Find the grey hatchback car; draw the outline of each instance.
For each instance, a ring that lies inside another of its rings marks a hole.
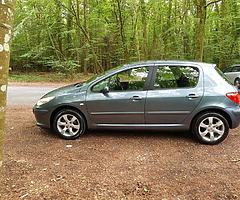
[[[83,83],[79,83],[63,87],[50,92],[42,97],[33,108],[37,123],[41,127],[53,129],[61,138],[68,139],[76,139],[88,129],[140,129],[147,130],[151,129],[164,130],[190,130],[201,143],[210,144],[218,144],[226,138],[230,129],[236,128],[240,123],[240,95],[237,89],[232,85],[221,71],[216,66],[212,64],[182,61],[149,61],[147,62],[135,63],[116,68],[93,78]]]

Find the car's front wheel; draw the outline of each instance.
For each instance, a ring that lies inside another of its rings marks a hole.
[[[61,138],[71,140],[71,139],[75,139],[79,137],[85,132],[86,128],[86,124],[85,120],[82,115],[77,112],[77,111],[69,109],[63,109],[56,114],[53,121],[53,128],[54,130]]]
[[[196,118],[193,124],[192,129],[193,133],[201,143],[213,145],[222,142],[227,136],[229,132],[229,126],[228,122],[225,117],[218,113],[212,112],[208,112],[200,115]]]

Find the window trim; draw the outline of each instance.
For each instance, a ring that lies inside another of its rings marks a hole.
[[[149,90],[159,90],[163,91],[164,90],[170,90],[187,89],[192,89],[197,88],[200,83],[201,74],[201,70],[198,66],[188,65],[184,65],[168,64],[156,64],[154,67],[153,73],[150,86],[149,85]],[[156,79],[157,71],[158,67],[166,67],[164,66],[173,67],[190,67],[197,70],[199,73],[198,79],[197,83],[195,87],[184,87],[168,88],[155,88],[154,86]]]

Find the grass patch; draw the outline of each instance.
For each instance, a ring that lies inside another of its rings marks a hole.
[[[12,82],[50,82],[54,83],[67,82],[77,82],[77,81],[81,82],[86,80],[90,78],[94,74],[83,75],[85,74],[79,73],[75,74],[74,76],[70,77],[66,75],[61,73],[45,72],[38,72],[24,73],[14,72],[10,72],[9,77],[9,81]]]

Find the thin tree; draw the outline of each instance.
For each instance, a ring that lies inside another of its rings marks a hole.
[[[195,58],[196,60],[203,61],[204,47],[205,31],[207,12],[207,7],[215,3],[221,2],[222,0],[209,1],[205,0],[196,0],[197,13],[197,17],[198,21],[196,27],[196,39]]]
[[[8,73],[9,71],[10,49],[11,32],[12,26],[12,21],[14,13],[15,0],[0,0],[0,168],[2,165],[2,156],[3,142],[3,138],[5,122],[6,98],[7,88]]]

